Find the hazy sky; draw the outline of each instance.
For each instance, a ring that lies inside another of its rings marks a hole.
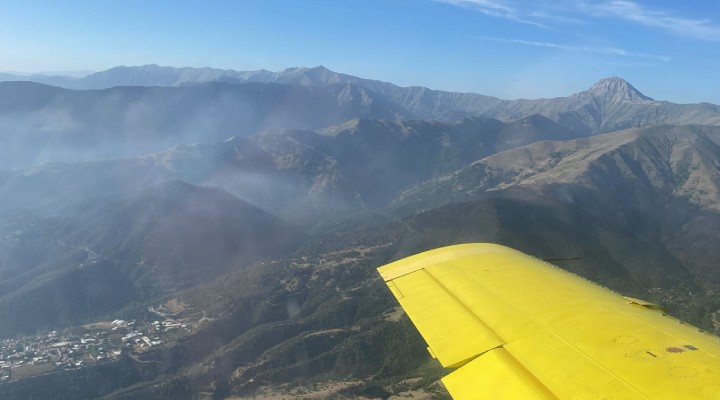
[[[503,98],[564,96],[585,89],[600,78],[620,75],[652,98],[682,102],[720,102],[720,0],[655,1],[595,0],[283,0],[191,1],[171,0],[14,1],[0,0],[0,71],[102,70],[119,65],[205,66],[241,70],[259,69],[280,70],[287,67],[323,65],[338,72],[396,83],[402,86],[419,85],[437,89],[478,92]]]

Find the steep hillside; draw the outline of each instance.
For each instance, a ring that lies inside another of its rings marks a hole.
[[[431,208],[448,202],[468,200],[487,191],[516,186],[538,187],[565,183],[576,184],[612,195],[621,201],[642,206],[642,202],[658,196],[677,197],[711,210],[720,210],[720,146],[720,129],[714,127],[665,125],[630,130],[563,142],[541,142],[495,154],[450,174],[425,183],[400,195],[395,204],[397,208],[409,207],[413,209]]]
[[[527,190],[530,198],[537,196],[586,213],[600,219],[627,221],[626,229],[630,237],[636,238],[654,232],[653,240],[667,251],[698,279],[718,283],[720,276],[713,266],[719,256],[716,243],[720,199],[718,189],[720,181],[720,129],[712,127],[688,126],[662,126],[638,129],[564,142],[542,142],[496,154],[476,162],[451,174],[424,183],[401,194],[391,208],[393,212],[406,215],[421,210],[433,209],[446,204],[477,200],[490,194],[508,189]],[[594,232],[598,230],[577,220],[583,231]],[[665,263],[658,260],[657,267]]]
[[[221,190],[197,187],[180,181],[169,181],[138,193],[80,213],[75,218],[84,222],[84,226],[73,227],[62,233],[66,240],[85,246],[109,259],[121,259],[134,264],[132,273],[138,280],[154,287],[173,289],[197,284],[250,261],[273,254],[282,254],[293,248],[302,237],[301,231],[289,224]]]
[[[218,189],[201,188],[177,181],[170,181],[128,196],[101,202],[90,200],[74,213],[52,218],[21,218],[6,223],[1,251],[3,261],[0,272],[4,279],[0,290],[0,314],[5,323],[0,326],[0,335],[7,336],[22,332],[31,333],[38,329],[70,325],[117,310],[133,301],[141,301],[211,280],[221,274],[238,269],[259,258],[287,253],[301,242],[304,234],[299,229]],[[48,304],[48,294],[53,300]]]

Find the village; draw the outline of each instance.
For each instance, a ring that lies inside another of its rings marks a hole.
[[[0,382],[4,382],[49,373],[57,370],[77,368],[115,360],[126,354],[133,357],[154,347],[162,345],[176,338],[187,334],[192,331],[193,324],[185,320],[180,321],[173,318],[161,307],[151,307],[147,310],[156,315],[158,320],[140,323],[135,320],[128,321],[119,319],[108,322],[97,322],[85,325],[80,330],[54,331],[43,334],[0,340]]]

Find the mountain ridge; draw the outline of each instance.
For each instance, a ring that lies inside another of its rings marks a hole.
[[[466,118],[492,118],[508,123],[538,114],[558,125],[558,132],[572,132],[545,138],[550,139],[579,137],[637,127],[664,124],[695,124],[720,125],[720,106],[705,103],[685,105],[651,100],[624,81],[614,78],[602,81],[589,90],[568,97],[532,100],[501,100],[482,95],[435,91],[421,87],[401,88],[395,85],[337,74],[324,68],[306,69],[288,69],[285,75],[292,83],[241,82],[231,83],[214,80],[191,85],[169,86],[123,86],[94,90],[73,90],[29,82],[0,82],[0,168],[19,168],[43,162],[86,161],[137,156],[178,144],[224,139],[229,136],[251,136],[272,128],[323,131],[355,119],[421,120],[456,121]],[[272,74],[261,70],[262,80],[273,80]]]
[[[387,95],[398,89],[404,90],[408,93],[413,93],[409,97],[422,98],[427,91],[445,94],[462,95],[473,95],[498,101],[532,101],[554,99],[542,97],[531,99],[503,99],[471,92],[454,92],[429,88],[421,86],[398,86],[388,82],[358,77],[333,71],[321,65],[314,67],[289,67],[279,71],[269,71],[264,69],[244,71],[206,67],[180,67],[162,66],[155,64],[148,64],[137,66],[129,66],[123,65],[92,73],[81,78],[46,75],[21,75],[10,73],[0,73],[0,81],[32,81],[72,89],[86,90],[91,89],[105,89],[116,86],[168,86],[172,87],[216,81],[231,83],[278,83],[305,86],[326,86],[331,84],[344,83],[358,84]],[[592,84],[589,88],[568,96],[599,96],[614,100],[629,100],[633,101],[644,100],[653,101],[651,97],[646,96],[624,79],[615,76],[600,79]],[[63,78],[68,82],[62,83]]]
[[[628,196],[627,201],[637,205],[629,196],[645,196],[642,202],[655,195],[680,197],[697,206],[716,212],[720,211],[720,152],[720,127],[663,125],[655,127],[632,128],[627,130],[565,141],[550,141],[538,142],[496,153],[472,163],[447,175],[425,182],[400,195],[395,206],[402,208],[403,199],[424,201],[435,198],[436,202],[431,202],[414,210],[433,208],[444,202],[468,201],[485,192],[520,186],[527,187],[540,187],[555,184],[576,184],[602,192],[614,192],[619,199]],[[561,201],[570,200],[560,197]]]

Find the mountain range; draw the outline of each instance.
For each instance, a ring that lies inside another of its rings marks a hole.
[[[628,128],[664,124],[720,124],[720,107],[708,103],[682,105],[651,99],[620,78],[603,79],[585,91],[561,98],[530,100],[504,100],[476,94],[443,92],[420,87],[402,88],[391,84],[335,73],[322,67],[289,69],[278,73],[264,71],[244,72],[204,69],[160,67],[152,65],[141,67],[119,67],[66,82],[75,82],[81,90],[73,90],[24,81],[0,82],[0,141],[3,151],[1,168],[18,168],[42,162],[84,160],[136,156],[176,144],[223,139],[230,136],[250,136],[271,128],[320,130],[358,118],[400,120],[434,120],[451,122],[470,117],[493,118],[507,123],[539,114],[582,136]]]
[[[558,263],[562,267],[623,293],[655,301],[699,327],[717,332],[720,325],[720,251],[720,107],[710,104],[677,104],[651,99],[620,78],[605,78],[587,90],[558,99],[502,100],[477,94],[442,92],[419,87],[406,88],[316,68],[292,68],[281,72],[152,67],[118,67],[81,78],[36,76],[0,83],[0,319],[0,338],[118,318],[154,319],[147,307],[173,301],[203,317],[196,331],[145,353],[106,365],[63,371],[0,384],[0,398],[101,398],[123,399],[251,396],[282,389],[312,394],[316,397],[386,398],[399,392],[443,396],[435,381],[443,372],[433,366],[423,343],[376,274],[375,267],[414,253],[443,245],[475,241],[498,242]]]

